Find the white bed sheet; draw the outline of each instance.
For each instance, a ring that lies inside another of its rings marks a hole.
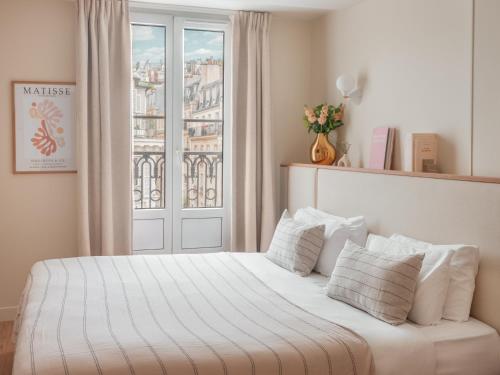
[[[399,326],[392,326],[376,319],[364,312],[339,301],[327,297],[323,290],[329,278],[316,274],[304,278],[279,267],[268,260],[261,254],[241,254],[237,258],[261,280],[290,301],[311,312],[325,319],[331,320],[355,331],[366,339],[371,348],[375,363],[376,375],[429,375],[433,374],[444,375],[489,375],[500,374],[500,361],[499,356],[500,344],[499,337],[494,329],[474,319],[464,323],[444,322],[436,326],[425,327],[407,323]]]
[[[471,318],[469,321],[461,323],[443,320],[438,325],[429,327],[418,327],[421,332],[430,340],[433,342],[436,352],[436,375],[500,374],[500,339],[495,329],[478,320]]]

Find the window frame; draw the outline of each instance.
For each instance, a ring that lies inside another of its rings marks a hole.
[[[221,216],[226,224],[222,226],[221,239],[221,246],[214,251],[228,250],[230,244],[231,222],[231,195],[232,153],[232,92],[231,88],[232,74],[232,53],[231,26],[229,16],[232,12],[184,7],[174,7],[162,4],[149,4],[130,2],[131,24],[158,25],[166,25],[166,36],[165,115],[165,174],[164,181],[165,191],[164,195],[165,203],[163,209],[134,209],[134,220],[147,220],[152,218],[163,217],[164,223],[164,252],[170,248],[172,252],[182,251],[182,239],[175,234],[182,231],[181,222],[198,213],[200,219]],[[180,170],[179,165],[181,156],[177,151],[182,149],[183,138],[182,133],[183,126],[178,126],[174,124],[183,124],[184,109],[182,104],[184,99],[184,74],[183,53],[181,58],[176,57],[183,51],[183,39],[178,29],[183,27],[203,30],[224,31],[224,67],[223,78],[224,99],[221,115],[223,126],[223,200],[222,207],[217,208],[183,208],[182,197],[182,175],[175,176],[175,169]],[[146,250],[139,253],[157,253],[160,249],[155,250],[150,251]],[[175,97],[174,92],[180,93]]]
[[[170,155],[172,155],[172,139],[173,135],[171,131],[172,127],[172,103],[173,91],[171,75],[168,69],[172,69],[173,55],[173,30],[174,18],[172,15],[157,13],[133,12],[130,19],[131,29],[131,36],[132,38],[132,25],[156,26],[165,27],[165,51],[164,56],[165,72],[164,83],[165,89],[163,101],[164,101],[164,111],[163,116],[140,115],[136,116],[134,113],[134,105],[135,97],[132,77],[131,88],[131,118],[133,122],[136,118],[151,119],[157,118],[164,120],[164,160],[165,166],[163,169],[163,180],[162,184],[163,188],[162,207],[148,208],[135,208],[135,200],[133,206],[133,211],[163,210],[167,209],[171,206],[172,184],[171,178],[172,174],[172,164]],[[134,154],[134,139],[133,126],[131,126],[132,154]],[[133,186],[135,186],[135,176],[133,176],[134,182]],[[131,47],[133,42],[131,38]]]
[[[174,123],[199,122],[222,125],[222,140],[223,144],[222,151],[222,160],[223,164],[222,175],[222,188],[221,207],[183,207],[182,210],[201,209],[205,210],[216,209],[223,209],[230,204],[231,180],[230,182],[231,168],[231,113],[229,109],[231,108],[231,96],[230,83],[231,79],[230,64],[231,60],[230,49],[230,32],[229,22],[218,22],[211,20],[209,21],[191,18],[178,17],[174,19],[174,35],[183,35],[183,31],[187,29],[192,30],[224,32],[223,71],[223,82],[222,91],[223,95],[222,112],[222,118],[218,119],[207,119],[203,114],[203,120],[193,118],[189,119],[184,118],[184,112],[183,103],[176,103],[176,99],[174,96]],[[176,90],[184,90],[184,62],[183,58],[176,72],[174,67],[174,85]],[[174,56],[176,51],[184,58],[184,44],[183,38],[178,38],[178,45],[174,47]],[[178,134],[175,139],[180,140],[180,144],[176,145],[174,140],[174,148],[183,153],[182,134]],[[176,116],[176,108],[182,108],[180,114]],[[200,152],[207,151],[210,152],[208,145],[206,150],[200,148]],[[181,82],[175,82],[180,76]],[[228,193],[225,192],[229,189]]]

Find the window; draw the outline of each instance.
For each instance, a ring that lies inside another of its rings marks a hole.
[[[133,151],[134,183],[134,208],[139,209],[165,208],[165,176],[164,172],[165,156],[165,49],[166,34],[164,26],[155,26],[135,24],[132,27],[132,68],[133,90]]]
[[[183,147],[184,152],[183,175],[184,180],[183,195],[183,208],[223,207],[223,131],[224,123],[217,115],[223,111],[223,95],[216,100],[216,96],[212,94],[215,90],[223,93],[224,81],[224,32],[194,29],[184,29],[183,47],[184,63],[184,101],[183,119],[186,131],[186,135]],[[218,145],[211,150],[210,145]]]
[[[133,93],[131,100],[133,107],[132,117],[134,173],[134,251],[163,252],[196,252],[219,251],[226,249],[229,242],[229,206],[224,202],[229,202],[229,189],[224,188],[229,182],[229,164],[226,160],[230,149],[225,137],[229,137],[231,128],[227,127],[228,105],[224,96],[228,89],[230,76],[224,66],[230,56],[226,37],[229,23],[227,16],[192,15],[188,18],[156,11],[151,13],[146,9],[132,13],[132,65]]]

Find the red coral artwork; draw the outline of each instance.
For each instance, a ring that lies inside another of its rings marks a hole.
[[[40,120],[40,125],[36,131],[31,141],[33,145],[42,155],[47,156],[53,155],[57,151],[59,147],[64,147],[65,143],[64,136],[64,129],[59,125],[63,115],[60,109],[50,100],[45,100],[40,103],[33,103],[29,111],[31,117]]]

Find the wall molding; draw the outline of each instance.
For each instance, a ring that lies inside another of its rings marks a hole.
[[[475,100],[474,96],[475,90],[475,79],[476,45],[475,47],[476,41],[476,0],[471,0],[471,14],[472,12],[471,21],[471,41],[470,39],[471,47],[471,56],[470,83],[471,87],[470,88],[470,153],[471,151],[470,160],[470,175],[474,177],[474,127],[475,105]]]

